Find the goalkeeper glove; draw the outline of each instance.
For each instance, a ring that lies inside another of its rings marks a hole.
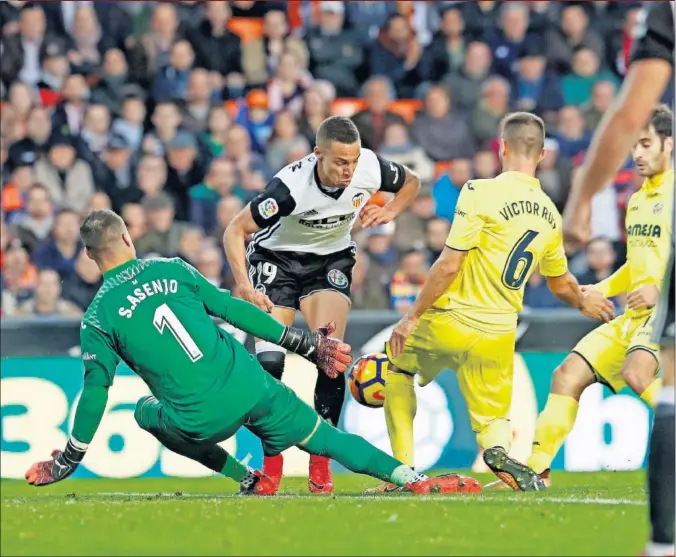
[[[72,439],[68,441],[64,451],[54,450],[51,455],[52,459],[36,463],[26,472],[25,477],[29,484],[40,486],[48,485],[62,480],[73,474],[79,464],[85,455],[86,449],[77,448]]]
[[[313,363],[324,373],[331,378],[337,378],[340,373],[344,373],[352,361],[350,346],[338,339],[331,338],[329,335],[335,331],[335,323],[331,322],[324,327],[309,333],[293,327],[286,327],[279,344],[283,348],[300,355]]]

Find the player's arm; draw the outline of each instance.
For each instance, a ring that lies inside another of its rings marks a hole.
[[[223,239],[226,256],[232,272],[235,285],[234,289],[237,295],[247,301],[255,304],[262,309],[270,311],[273,305],[267,296],[255,290],[249,279],[246,257],[246,238],[252,234],[275,225],[282,218],[289,215],[295,207],[295,202],[287,186],[278,175],[272,179],[265,189],[254,198],[233,220],[225,230]]]
[[[624,163],[639,133],[645,125],[666,88],[672,75],[674,61],[673,54],[674,43],[673,14],[669,2],[653,6],[645,23],[645,33],[636,40],[636,48],[632,55],[633,60],[617,99],[606,112],[595,133],[585,163],[576,176],[566,208],[564,231],[567,237],[578,242],[586,242],[589,238],[591,202],[593,195],[607,186]]]
[[[630,283],[629,263],[625,263],[616,271],[610,276],[594,285],[592,287],[606,297],[613,297],[628,291]]]
[[[362,209],[360,216],[362,226],[366,228],[387,223],[393,220],[413,203],[420,191],[421,181],[417,174],[405,166],[385,159],[376,155],[380,167],[381,181],[379,190],[394,194],[393,198],[382,207],[376,205],[368,204]]]
[[[46,485],[65,479],[73,473],[83,458],[98,428],[105,411],[108,399],[108,390],[112,383],[119,358],[114,349],[110,337],[96,327],[83,323],[81,330],[81,345],[84,368],[84,386],[77,407],[71,435],[64,450],[54,450],[51,460],[36,463],[29,469],[25,476],[29,483],[38,486]]]

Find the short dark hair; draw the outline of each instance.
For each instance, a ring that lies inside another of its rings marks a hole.
[[[538,155],[544,147],[545,135],[545,125],[542,119],[534,114],[526,112],[515,112],[504,117],[501,124],[501,134],[502,138],[509,147],[525,155],[534,157]]]
[[[316,144],[322,146],[332,142],[336,142],[346,144],[352,144],[360,141],[360,135],[358,130],[354,123],[349,118],[341,116],[332,116],[323,121],[317,130],[316,139]]]
[[[660,104],[654,110],[648,125],[652,126],[661,139],[662,145],[664,145],[664,140],[668,137],[673,137],[673,113],[669,107],[664,104]]]
[[[111,210],[107,209],[91,211],[83,221],[80,227],[80,235],[85,246],[95,260],[101,252],[111,240],[121,236],[126,230],[126,225],[121,217]]]

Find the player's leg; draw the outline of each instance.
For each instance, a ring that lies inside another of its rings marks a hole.
[[[351,304],[349,293],[353,268],[355,260],[353,250],[349,249],[326,257],[326,261],[321,270],[317,271],[309,266],[306,281],[303,286],[300,301],[300,310],[312,331],[333,321],[337,327],[331,336],[343,339]],[[334,426],[338,425],[344,401],[346,385],[345,378],[341,375],[334,379],[330,378],[323,373],[318,372],[314,397],[314,407],[318,414]],[[329,493],[334,489],[330,468],[330,461],[327,457],[312,455],[310,461],[308,488],[313,493]]]
[[[255,481],[256,477],[253,471],[241,463],[216,443],[201,443],[191,440],[164,418],[162,404],[153,395],[138,399],[134,415],[136,421],[140,428],[149,432],[163,445],[171,451],[196,461],[213,471],[228,477],[243,485]],[[233,426],[232,430],[229,434],[225,434],[224,439],[234,435],[241,425],[240,423]]]
[[[645,347],[633,347],[627,354],[622,370],[622,376],[627,385],[637,394],[638,394],[645,403],[654,408],[656,403],[656,398],[662,387],[662,379],[658,378],[657,374],[659,367],[657,352]]]
[[[532,453],[527,465],[548,480],[551,463],[574,425],[579,407],[579,400],[584,390],[597,381],[607,377],[607,384],[613,387],[613,378],[621,377],[621,369],[627,347],[622,330],[625,326],[621,317],[596,329],[585,336],[554,372],[549,396],[544,409],[537,419]]]

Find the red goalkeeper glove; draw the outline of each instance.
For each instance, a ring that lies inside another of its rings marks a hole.
[[[48,485],[62,480],[70,476],[75,470],[84,457],[85,450],[76,448],[70,439],[64,451],[54,450],[51,455],[53,459],[36,463],[26,472],[25,477],[29,484],[40,486]]]
[[[294,327],[287,327],[279,344],[290,351],[298,354],[317,365],[318,369],[331,378],[337,378],[340,373],[345,373],[352,361],[351,346],[338,339],[329,337],[336,329],[334,321],[316,331],[308,333]]]

